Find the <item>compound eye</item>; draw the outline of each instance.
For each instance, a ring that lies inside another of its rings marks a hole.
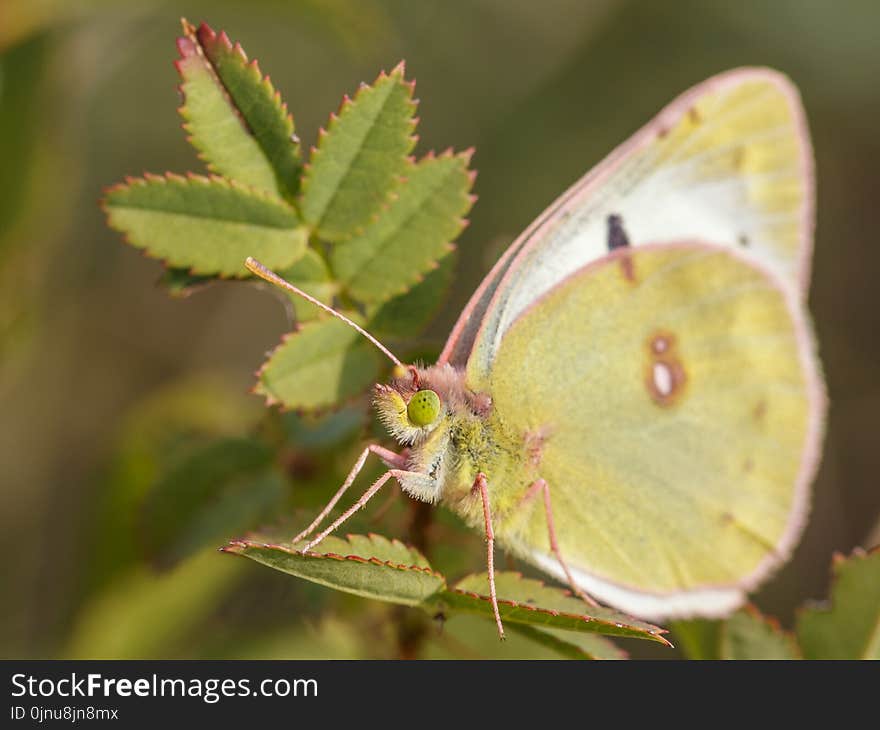
[[[407,414],[408,418],[412,424],[419,427],[423,427],[429,425],[435,421],[439,415],[441,410],[441,400],[437,393],[432,390],[427,389],[416,392],[411,398],[407,407]]]

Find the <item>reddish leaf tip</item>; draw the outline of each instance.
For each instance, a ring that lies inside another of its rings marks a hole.
[[[197,29],[196,34],[200,42],[204,43],[207,42],[213,42],[217,36],[216,32],[206,23],[202,22]]]
[[[238,55],[246,62],[248,62],[248,58],[247,54],[239,42],[235,42],[234,46],[232,47],[232,51]],[[250,62],[250,65],[258,69],[256,59]],[[223,35],[225,36],[225,32]]]
[[[175,61],[175,65],[180,72],[180,61],[197,55],[197,50],[196,45],[190,37],[187,36],[177,37],[176,46],[181,59]]]

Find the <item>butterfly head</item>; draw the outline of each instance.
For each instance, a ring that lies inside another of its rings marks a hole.
[[[454,405],[454,394],[450,393],[448,377],[444,369],[436,367],[428,368],[405,367],[395,369],[395,375],[389,383],[377,385],[373,394],[373,401],[380,418],[391,435],[402,444],[409,446],[421,444],[442,424],[447,420]]]
[[[380,418],[393,437],[402,444],[413,445],[422,442],[444,419],[447,413],[447,406],[439,389],[433,388],[425,378],[426,371],[413,367],[396,369],[396,376],[387,384],[376,385],[374,392],[374,404]]]

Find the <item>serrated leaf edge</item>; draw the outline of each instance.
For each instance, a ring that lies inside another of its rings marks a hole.
[[[356,103],[363,92],[374,88],[379,81],[399,76],[402,84],[409,88],[409,105],[413,113],[420,102],[414,98],[415,80],[405,80],[405,61],[401,60],[389,73],[382,69],[372,84],[360,83],[354,97],[345,94],[336,112],[331,112],[328,123],[318,129],[317,143],[309,147],[309,159],[304,163],[298,200],[299,208],[310,186],[311,180],[310,171],[314,163],[322,154],[322,142],[336,126],[340,117],[347,107]],[[420,118],[412,115],[408,121],[410,127],[408,155],[415,147],[420,137],[414,133]],[[374,220],[378,213],[374,213],[367,222],[349,234],[334,242],[340,244],[350,239]],[[382,206],[387,206],[395,192],[393,186],[386,193]],[[328,203],[320,220],[310,227],[312,231],[319,231],[326,210],[330,207]]]
[[[575,658],[585,660],[603,661],[624,660],[629,659],[629,653],[619,647],[605,635],[599,634],[592,634],[593,639],[600,640],[612,645],[615,651],[620,652],[620,657],[611,658],[591,653],[586,649],[548,632],[537,625],[510,622],[506,629],[512,632],[517,633],[531,641],[559,654],[565,658]],[[563,651],[561,647],[570,647],[571,651]],[[571,654],[580,654],[576,658]]]
[[[265,543],[243,539],[229,541],[229,545],[218,548],[220,552],[241,555],[241,550],[252,549],[261,549],[276,550],[290,555],[313,559],[328,559],[340,561],[348,561],[391,568],[406,572],[416,572],[438,578],[442,581],[442,585],[438,587],[437,592],[442,591],[446,585],[445,576],[430,567],[384,561],[374,557],[368,559],[358,555],[348,555],[330,552],[326,553],[304,552],[294,550],[287,546],[274,543]],[[402,547],[410,551],[418,551],[397,539],[387,541],[392,545]],[[371,541],[379,535],[367,534]]]
[[[372,306],[380,306],[397,297],[407,294],[423,282],[427,274],[439,267],[440,260],[456,251],[457,247],[454,242],[470,224],[470,220],[466,217],[479,197],[471,192],[478,172],[469,168],[475,149],[471,147],[456,154],[450,146],[437,155],[432,149],[417,161],[411,155],[407,160],[407,165],[416,166],[428,160],[437,159],[461,158],[465,164],[464,170],[469,182],[465,194],[468,204],[458,222],[458,228],[450,240],[445,244],[446,254],[432,261],[424,271],[417,274],[409,284],[395,290],[380,301],[366,301],[358,297],[353,297],[354,300]],[[366,224],[358,227],[341,245],[343,245],[364,234],[369,227],[377,222],[388,211],[399,196],[397,190],[392,190],[388,198]],[[399,178],[398,184],[406,184],[408,178],[404,175]],[[341,282],[343,287],[347,288],[345,282]]]
[[[515,608],[521,608],[535,612],[558,617],[577,619],[581,620],[585,623],[595,623],[616,628],[626,628],[644,634],[648,634],[657,642],[673,647],[672,643],[661,635],[669,632],[667,630],[649,623],[653,630],[641,629],[634,625],[622,622],[615,622],[591,616],[587,614],[578,614],[535,606],[508,599],[497,598],[498,603]],[[447,589],[448,591],[487,602],[491,602],[491,597],[474,592],[453,587]],[[542,588],[557,591],[568,597],[575,597],[570,590],[548,585],[540,580],[529,578],[527,580],[534,581]],[[520,579],[525,579],[521,572],[514,571],[508,573],[515,575]]]
[[[269,192],[214,173],[205,175],[188,171],[182,174],[169,171],[162,173],[153,173],[144,171],[141,177],[126,175],[121,182],[106,186],[103,190],[104,194],[100,201],[102,208],[107,206],[107,196],[121,189],[149,183],[179,184],[189,182],[194,182],[207,186],[216,183],[231,189],[235,189],[250,195],[286,208],[299,219],[299,215],[293,206],[287,201]]]
[[[394,333],[383,329],[374,327],[375,318],[384,306],[388,304],[394,299],[408,294],[424,282],[428,275],[439,268],[442,261],[455,254],[458,248],[455,244],[450,244],[447,253],[436,261],[432,262],[432,266],[426,271],[419,275],[412,287],[402,294],[398,294],[387,300],[370,306],[372,312],[368,319],[368,325],[372,334],[377,337],[381,336],[392,342],[397,338]],[[441,295],[438,299],[430,308],[427,316],[424,320],[425,324],[419,328],[418,332],[422,334],[438,315],[451,288],[455,278],[455,262],[452,262],[453,270],[450,276],[450,280],[446,282],[441,291]],[[417,367],[427,367],[423,364],[418,364]],[[442,345],[437,345],[439,350]]]
[[[257,58],[249,61],[246,53],[238,41],[233,44],[224,30],[217,32],[206,23],[202,22],[198,29],[184,18],[180,18],[185,37],[178,38],[177,46],[180,58],[173,62],[182,82],[177,87],[183,100],[177,110],[184,121],[180,124],[187,134],[186,139],[196,151],[198,157],[212,173],[222,175],[207,158],[205,151],[198,145],[189,126],[190,122],[183,85],[185,81],[181,65],[188,57],[181,46],[182,41],[188,41],[193,47],[193,51],[202,61],[226,99],[230,108],[239,120],[246,132],[254,139],[274,171],[274,166],[247,121],[240,112],[236,103],[205,52],[203,45],[198,37],[198,32],[205,29],[229,51],[238,55],[261,85],[266,88],[284,120],[295,149],[296,156],[301,159],[301,145],[295,131],[294,119],[280,93],[274,86],[269,75],[262,73]],[[295,202],[295,196],[299,191],[293,190],[294,200],[288,201],[292,206]],[[300,163],[300,172],[304,169]]]
[[[465,169],[469,179],[468,195],[469,205],[466,215],[480,197],[471,192],[474,183],[478,175],[478,171],[470,168],[470,164],[476,151],[476,147],[472,146],[460,152],[455,152],[453,148],[449,147],[438,153],[431,149],[421,158],[417,159],[415,155],[408,155],[406,159],[406,165],[417,165],[428,157],[439,158],[450,156],[467,156]],[[361,225],[356,227],[347,238],[336,243],[342,245],[361,235],[383,215],[387,212],[399,195],[399,186],[406,183],[407,179],[406,174],[402,174],[396,178],[396,185],[389,190],[387,199],[383,201],[378,209]],[[461,218],[465,228],[471,223],[468,218]]]
[[[302,227],[302,223],[296,210],[285,200],[268,192],[213,173],[206,175],[189,172],[182,174],[167,171],[163,173],[143,172],[140,177],[125,175],[122,182],[103,187],[99,205],[105,216],[107,226],[121,234],[124,242],[148,259],[161,262],[165,268],[188,268],[184,266],[170,265],[168,261],[160,256],[154,255],[148,248],[135,245],[129,237],[128,232],[113,226],[109,219],[110,213],[108,209],[113,207],[108,200],[109,196],[116,192],[136,186],[144,186],[150,183],[175,184],[194,182],[207,186],[217,183],[230,189],[234,189],[252,196],[287,208],[297,217],[298,225],[290,230]],[[191,266],[187,270],[191,275],[208,276],[222,280],[246,280],[253,276],[246,271],[237,276],[220,272],[198,270]]]
[[[579,620],[585,623],[592,623],[622,629],[629,629],[638,633],[648,635],[653,640],[671,647],[674,645],[657,632],[666,631],[658,627],[656,632],[651,630],[644,630],[629,624],[621,623],[619,627],[616,622],[611,622],[604,619],[600,619],[584,614],[578,614],[560,611],[553,609],[548,609],[507,599],[497,598],[498,604],[527,610],[536,613],[557,617]],[[452,588],[447,590],[451,592],[477,599],[486,602],[491,602],[491,597],[473,592]]]
[[[797,630],[798,637],[801,617],[809,611],[826,615],[833,613],[837,606],[834,598],[840,577],[839,567],[844,565],[851,560],[862,560],[870,558],[876,554],[880,554],[880,545],[866,549],[861,547],[855,547],[849,555],[836,551],[832,554],[831,571],[831,579],[827,599],[810,600],[795,610],[795,623]],[[880,623],[878,623],[871,635],[873,638],[880,629]]]
[[[762,613],[758,607],[751,603],[746,603],[740,610],[750,615],[750,617],[756,620],[761,624],[771,630],[771,632],[783,638],[788,645],[794,657],[799,659],[802,658],[802,653],[794,632],[785,629],[776,617]],[[719,650],[723,648],[726,639],[729,631],[729,620],[725,620],[721,622],[719,638]]]
[[[325,406],[315,407],[289,406],[261,387],[263,373],[276,353],[305,328],[318,323],[329,321],[329,314],[303,323],[295,322],[292,329],[282,335],[279,342],[268,351],[265,361],[254,373],[255,383],[248,391],[252,394],[263,398],[266,407],[277,406],[280,413],[317,414],[335,412],[360,400],[371,390],[372,386],[368,385],[364,390],[346,397],[341,400]],[[379,378],[383,370],[380,366]]]

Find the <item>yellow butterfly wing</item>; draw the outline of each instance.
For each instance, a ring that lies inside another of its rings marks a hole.
[[[594,596],[637,615],[655,618],[694,614],[707,615],[728,612],[789,553],[798,538],[808,506],[808,487],[816,466],[824,408],[824,396],[810,332],[796,295],[773,275],[729,248],[693,243],[623,248],[569,276],[518,317],[506,332],[487,376],[469,375],[469,387],[492,394],[495,419],[509,441],[534,444],[539,434],[537,473],[549,483],[561,551],[582,587]],[[562,573],[549,548],[546,522],[540,500],[521,506],[511,484],[490,484],[497,513],[496,534],[502,544],[562,578]]]
[[[797,90],[785,76],[769,69],[741,68],[713,77],[681,95],[648,124],[563,194],[517,239],[476,292],[455,327],[439,361],[486,370],[507,328],[532,302],[575,271],[608,253],[608,216],[619,215],[631,246],[686,240],[710,241],[741,251],[803,295],[808,287],[814,219],[814,182],[812,153],[806,123]]]

